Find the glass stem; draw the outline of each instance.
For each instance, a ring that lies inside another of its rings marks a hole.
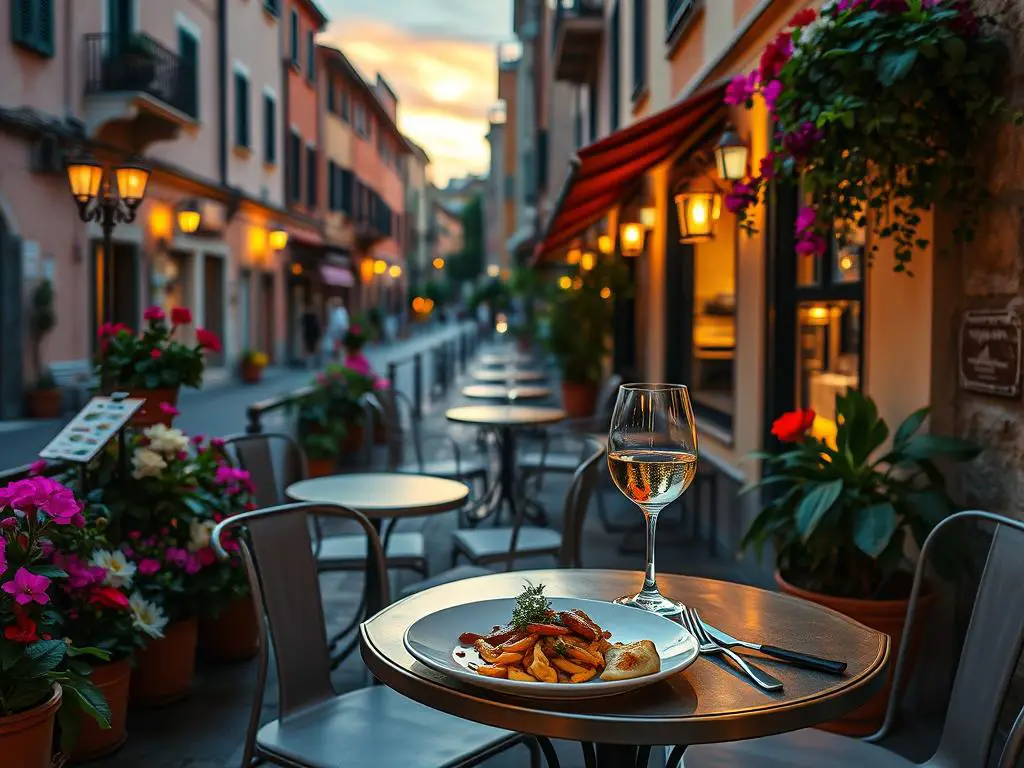
[[[641,506],[646,522],[646,563],[644,583],[642,593],[656,595],[660,594],[656,580],[655,553],[656,527],[659,514],[663,507],[659,506]]]

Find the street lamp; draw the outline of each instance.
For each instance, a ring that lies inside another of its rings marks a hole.
[[[678,214],[681,242],[690,244],[707,241],[713,238],[716,225],[721,213],[721,195],[714,191],[686,191],[675,196]]]
[[[113,248],[113,230],[119,223],[132,223],[144,198],[150,174],[149,170],[138,162],[129,162],[114,168],[111,175],[101,165],[88,155],[67,161],[66,171],[71,193],[77,205],[80,218],[84,223],[95,222],[99,224],[103,233],[104,299],[104,318],[106,322],[113,322],[114,295]]]
[[[445,265],[445,259],[441,257],[437,257],[433,259],[432,264],[435,270],[442,270]]]
[[[733,126],[728,126],[715,148],[714,153],[718,174],[724,181],[738,181],[743,179],[747,174],[749,150]]]
[[[201,221],[201,215],[196,202],[193,198],[180,203],[177,213],[177,221],[179,230],[184,234],[194,234],[199,228]]]
[[[401,266],[397,265],[392,265],[389,269],[389,275],[395,279],[399,278],[402,274],[402,270]]]
[[[646,231],[642,223],[628,222],[622,225],[620,229],[620,248],[623,256],[629,258],[636,257],[642,254],[644,249]]]
[[[268,239],[269,248],[273,251],[281,251],[286,248],[289,240],[289,236],[287,231],[279,227],[269,230]]]

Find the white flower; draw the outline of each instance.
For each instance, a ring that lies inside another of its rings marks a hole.
[[[188,447],[189,441],[181,430],[169,428],[162,424],[157,424],[144,431],[144,435],[149,441],[149,449],[168,457],[173,457]]]
[[[129,562],[123,552],[117,550],[113,551],[97,550],[93,555],[90,561],[91,565],[104,569],[107,575],[104,580],[104,584],[115,587],[130,587],[131,583],[136,572],[136,566],[133,562]]]
[[[167,625],[168,620],[162,609],[155,603],[144,599],[139,593],[133,593],[130,598],[130,605],[133,615],[133,626],[154,639],[163,639],[163,629]]]
[[[143,447],[135,449],[132,458],[132,463],[134,468],[133,475],[134,479],[140,479],[146,477],[159,477],[164,469],[167,467],[167,463],[160,454],[149,448]]]
[[[190,541],[187,548],[191,552],[196,552],[208,548],[211,542],[211,534],[217,524],[211,521],[198,522],[194,521],[190,523]]]
[[[825,32],[832,28],[835,24],[835,20],[823,11],[814,21],[804,27],[796,31],[800,45],[811,47],[815,47],[817,43]],[[793,52],[795,53],[800,49],[798,48]]]

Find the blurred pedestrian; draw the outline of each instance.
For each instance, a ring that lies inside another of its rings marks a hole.
[[[332,359],[337,360],[340,355],[344,339],[349,330],[350,324],[349,315],[342,299],[338,297],[332,297],[329,302],[327,332],[332,348]]]

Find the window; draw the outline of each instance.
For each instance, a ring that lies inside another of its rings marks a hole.
[[[343,121],[347,123],[350,121],[350,114],[351,106],[349,93],[346,88],[342,87],[340,101],[340,116]]]
[[[302,185],[301,187],[302,139],[298,132],[293,130],[289,136],[289,142],[287,170],[288,178],[288,191],[290,202],[297,203],[301,201]]]
[[[47,57],[52,56],[54,52],[54,0],[11,0],[11,20],[12,42],[22,47]]]
[[[361,101],[356,101],[354,108],[354,127],[357,134],[364,138],[368,138],[367,119],[365,108]]]
[[[292,66],[296,68],[300,67],[300,47],[301,43],[300,34],[300,24],[298,12],[292,8],[290,16],[290,58]]]
[[[249,114],[250,106],[249,81],[246,72],[236,68],[234,76],[235,90],[235,133],[234,137],[236,147],[247,149],[251,147],[250,138],[250,121]]]
[[[269,165],[274,165],[277,161],[277,157],[276,153],[277,147],[277,119],[276,100],[273,94],[264,92],[264,133],[264,162]]]
[[[610,25],[609,60],[610,74],[610,95],[609,104],[610,128],[611,132],[618,130],[620,118],[620,89],[621,48],[620,7],[617,3],[612,13]]]
[[[338,208],[338,183],[337,172],[338,168],[334,161],[329,159],[327,165],[328,195],[328,211],[336,211]]]
[[[263,0],[263,7],[267,12],[276,17],[280,16],[280,0]]]
[[[337,97],[333,75],[328,74],[326,87],[327,93],[327,109],[329,113],[336,114],[337,110]]]
[[[354,186],[355,182],[354,175],[349,169],[340,169],[339,178],[339,206],[341,211],[351,216],[353,215],[354,201]]]
[[[307,54],[307,77],[309,82],[312,83],[316,81],[316,61],[315,63],[316,51],[313,30],[308,30],[306,38]]]
[[[178,52],[180,59],[180,65],[179,85],[181,98],[180,102],[184,112],[197,120],[199,116],[199,42],[198,35],[193,31],[183,26],[178,26]]]
[[[646,79],[648,44],[647,39],[647,0],[633,0],[633,86],[632,97],[635,102],[646,91]]]
[[[666,0],[666,39],[671,40],[682,27],[682,22],[694,5],[694,0]]]
[[[363,193],[365,189],[361,183],[357,179],[353,179],[352,216],[355,221],[362,222],[364,214],[364,206]]]
[[[312,210],[316,208],[318,195],[317,184],[318,179],[317,168],[318,154],[315,146],[309,145],[306,149],[306,164],[307,168],[306,183],[306,199],[308,208]]]

